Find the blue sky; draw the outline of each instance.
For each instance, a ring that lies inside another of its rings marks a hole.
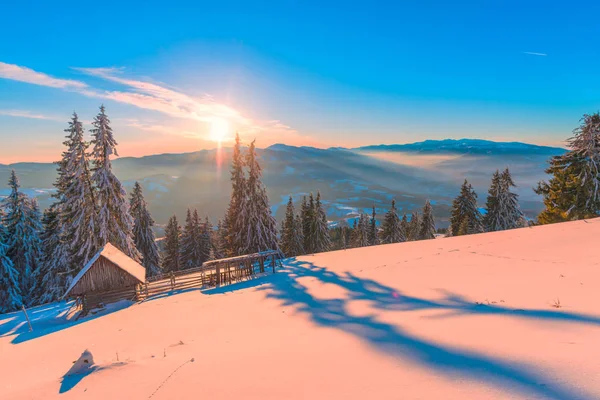
[[[425,139],[475,137],[556,145],[568,137],[582,115],[600,110],[600,83],[598,77],[600,27],[592,18],[600,9],[595,2],[512,1],[326,2],[295,1],[251,2],[65,2],[22,1],[5,3],[0,18],[0,139],[0,163],[19,161],[49,161],[59,157],[64,128],[71,113],[77,111],[88,127],[100,104],[105,104],[114,126],[122,156],[191,151],[215,146],[217,139],[228,140],[236,129],[246,141],[256,137],[260,148],[278,142],[319,146],[351,146],[380,143],[406,143]]]

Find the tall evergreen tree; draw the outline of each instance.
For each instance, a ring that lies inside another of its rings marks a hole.
[[[436,231],[435,226],[435,222],[432,209],[431,204],[429,200],[427,200],[424,206],[423,210],[423,214],[421,220],[421,224],[418,236],[418,239],[421,240],[434,239]]]
[[[105,108],[101,105],[99,114],[95,117],[91,131],[93,138],[92,142],[93,168],[92,180],[97,190],[96,200],[98,205],[97,224],[97,235],[102,246],[109,242],[135,260],[139,261],[141,256],[135,245],[133,238],[133,220],[129,212],[129,204],[126,198],[126,193],[121,183],[112,171],[112,167],[110,158],[112,155],[119,156],[116,149],[117,143],[114,138],[109,119],[105,112]]]
[[[210,259],[211,250],[213,249],[212,235],[213,226],[207,216],[205,216],[204,222],[199,224],[201,229],[200,234],[200,244],[201,264]]]
[[[97,238],[96,199],[95,190],[92,184],[87,150],[89,145],[85,142],[83,127],[75,112],[69,124],[69,128],[65,130],[67,137],[64,143],[67,147],[59,164],[59,177],[56,183],[59,219],[58,223],[59,227],[61,249],[57,249],[53,259],[57,264],[54,268],[65,273],[65,284],[69,285],[69,282],[88,261],[92,258],[102,245]]]
[[[370,222],[369,237],[369,241],[370,245],[378,245],[379,243],[378,231],[377,224],[375,207],[373,204],[372,209],[372,214]]]
[[[201,242],[201,228],[198,214],[195,209],[193,213],[188,207],[186,218],[186,222],[181,237],[180,251],[181,269],[187,269],[199,267],[202,263]]]
[[[9,181],[10,193],[5,200],[5,220],[8,242],[7,254],[18,273],[20,291],[24,305],[32,304],[35,287],[35,280],[41,259],[41,244],[39,236],[41,229],[41,223],[36,201],[29,198],[19,190],[20,183],[13,169]]]
[[[162,261],[163,271],[165,272],[178,271],[182,269],[180,254],[181,254],[180,247],[180,243],[181,229],[178,223],[176,216],[171,216],[165,229],[164,250]]]
[[[294,239],[296,242],[294,246],[298,251],[297,255],[301,255],[305,254],[304,243],[303,226],[303,222],[300,214],[296,214],[294,221],[294,228],[296,233]]]
[[[217,229],[213,235],[213,246],[216,259],[225,258],[226,252],[227,232],[226,232],[223,220],[219,219],[217,225]]]
[[[452,235],[457,236],[462,234],[466,231],[470,234],[483,232],[483,226],[481,222],[481,214],[477,207],[477,195],[466,179],[461,187],[461,192],[454,200],[452,206],[450,221]],[[467,223],[463,224],[463,220],[468,217],[469,219]],[[461,230],[461,225],[463,225],[465,229]]]
[[[244,171],[245,162],[241,150],[241,141],[238,133],[236,133],[235,143],[233,148],[231,174],[232,191],[228,208],[223,223],[222,230],[225,240],[224,247],[228,256],[234,256],[239,255],[242,247],[242,233],[245,228],[243,224],[247,219],[245,215],[246,179]]]
[[[242,232],[239,254],[247,254],[269,250],[278,250],[276,221],[272,215],[267,194],[266,189],[262,182],[262,172],[257,157],[255,149],[255,141],[250,144],[246,159],[246,164],[248,168],[248,176],[246,181],[245,194],[245,199],[243,202],[243,212],[240,218]]]
[[[419,240],[419,234],[421,226],[421,219],[419,213],[416,211],[412,213],[410,221],[408,223],[408,229],[407,240],[412,241]]]
[[[141,254],[142,264],[146,269],[146,273],[148,277],[155,276],[161,274],[159,253],[154,232],[152,229],[155,223],[149,212],[147,203],[144,198],[142,188],[139,182],[135,182],[133,190],[130,199],[130,212],[133,218],[133,233],[135,246]]]
[[[295,257],[302,254],[303,251],[302,246],[302,242],[300,236],[302,228],[298,226],[292,196],[290,196],[287,204],[285,216],[281,224],[281,241],[280,248],[286,257]]]
[[[326,214],[321,199],[320,192],[317,192],[316,200],[314,204],[313,214],[313,223],[311,231],[313,252],[325,252],[329,250],[331,246],[331,242]]]
[[[538,216],[538,222],[544,224],[595,217],[600,215],[600,113],[589,115],[584,115],[578,128],[573,131],[573,135],[568,142],[569,151],[562,155],[553,157],[546,171],[551,177],[548,182],[541,181],[535,189],[536,193],[542,195],[545,207],[544,211]]]
[[[404,241],[408,241],[409,240],[410,228],[409,222],[406,213],[403,213],[403,215],[400,222],[400,227]]]
[[[382,225],[382,238],[383,242],[388,244],[402,242],[406,240],[405,236],[400,223],[400,220],[397,213],[396,204],[395,200],[392,200],[391,209],[385,214],[384,221]]]
[[[500,213],[499,201],[501,185],[500,184],[500,174],[498,170],[495,171],[493,175],[486,202],[486,213],[483,217],[482,220],[485,230],[489,232],[502,230],[502,225]]]
[[[22,306],[23,302],[19,282],[19,275],[7,253],[9,249],[7,242],[7,233],[4,227],[2,219],[0,217],[0,304],[0,314],[15,311]],[[0,216],[4,217],[1,212],[0,211]]]
[[[361,213],[357,223],[355,221],[355,227],[353,230],[353,236],[352,241],[353,247],[362,247],[369,246],[369,218],[365,213]]]
[[[314,250],[312,238],[312,231],[314,216],[314,198],[311,192],[309,196],[309,201],[304,195],[301,207],[301,216],[303,236],[303,246],[305,254],[310,254],[314,253]]]

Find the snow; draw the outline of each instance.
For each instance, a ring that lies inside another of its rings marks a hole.
[[[155,399],[335,399],[536,399],[579,400],[600,398],[600,371],[598,367],[600,327],[598,283],[600,272],[595,244],[600,233],[600,219],[466,236],[353,249],[290,259],[276,274],[221,288],[168,296],[51,329],[33,320],[34,333],[23,328],[6,332],[19,314],[0,315],[0,392],[5,399]],[[71,368],[82,357],[93,360],[93,366],[73,376]]]

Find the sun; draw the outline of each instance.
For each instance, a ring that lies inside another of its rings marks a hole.
[[[211,124],[210,132],[209,136],[210,140],[221,143],[228,137],[230,130],[230,126],[229,122],[223,119],[214,119]]]

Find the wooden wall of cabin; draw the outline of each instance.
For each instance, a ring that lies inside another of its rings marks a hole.
[[[134,287],[139,281],[116,265],[105,258],[100,256],[87,272],[83,276],[71,291],[70,295],[81,295],[87,293],[103,291],[108,291],[121,288]]]

